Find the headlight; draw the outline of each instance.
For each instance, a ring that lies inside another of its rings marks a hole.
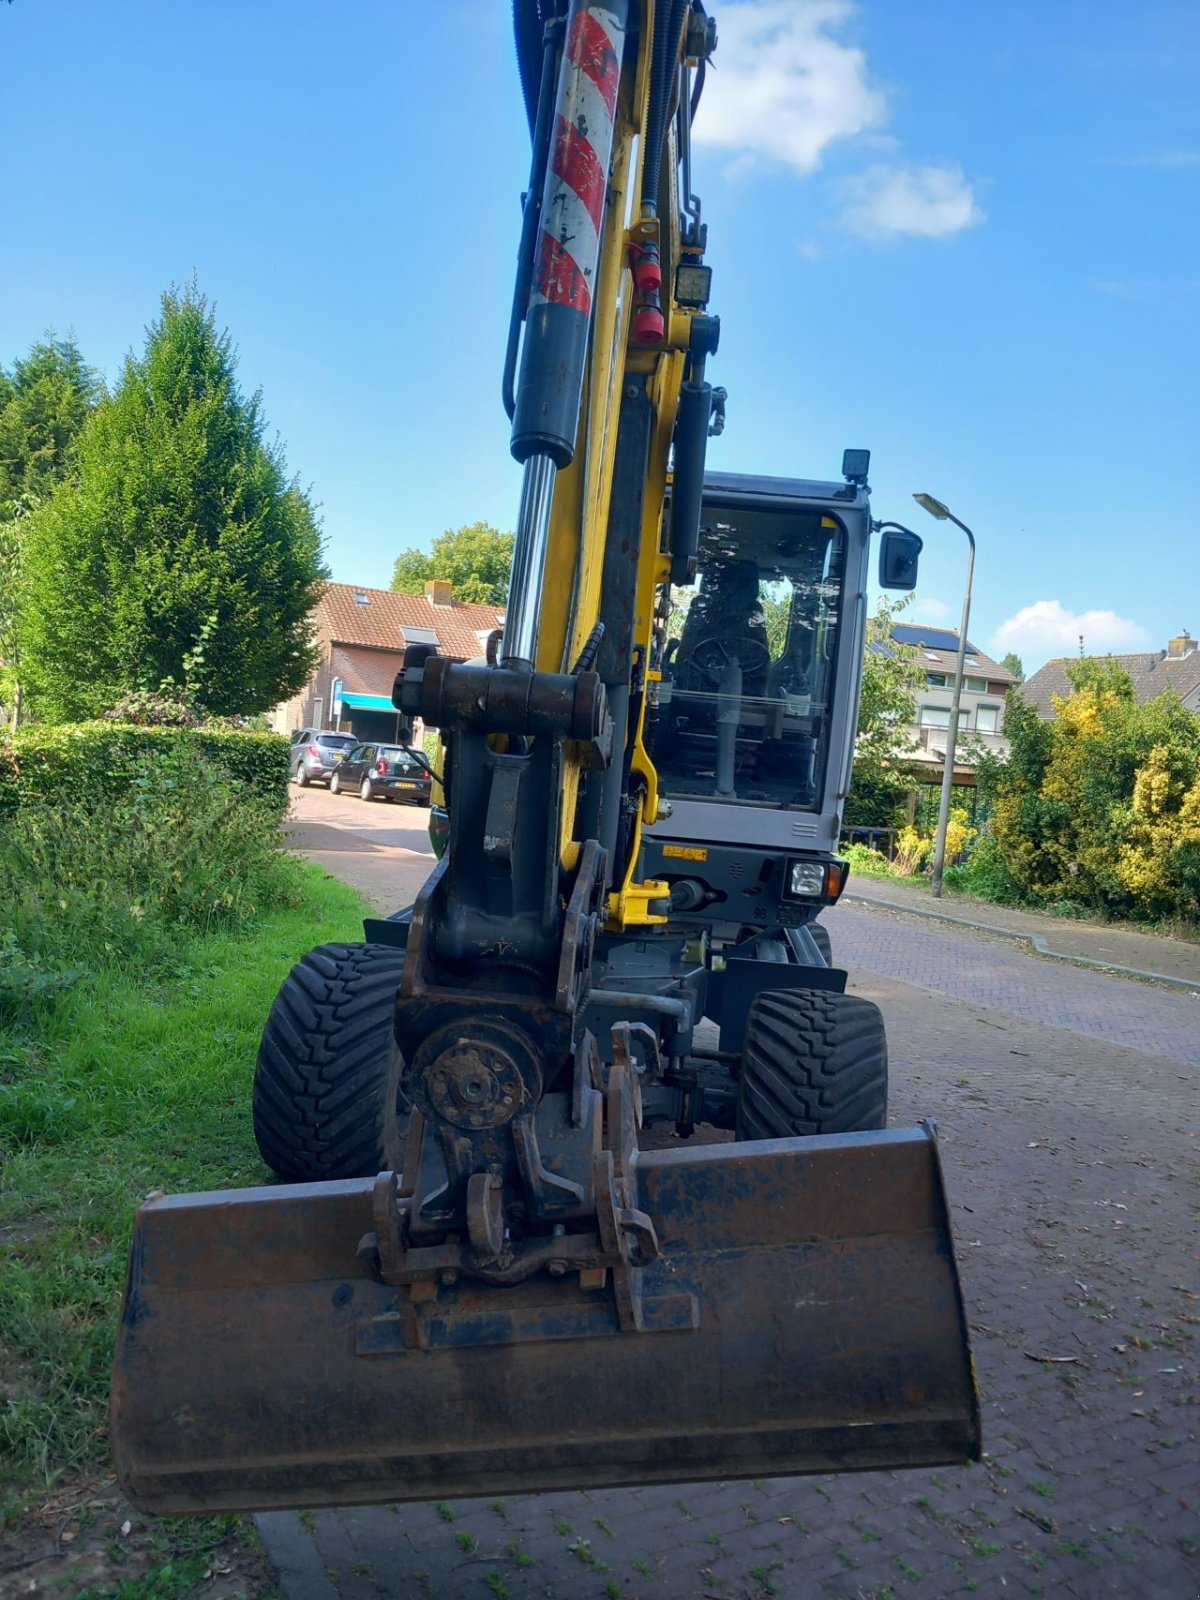
[[[789,898],[819,898],[825,893],[826,863],[814,861],[797,860],[790,862],[787,881],[787,894]]]

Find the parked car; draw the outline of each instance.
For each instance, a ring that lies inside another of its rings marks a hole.
[[[331,792],[336,794],[356,788],[361,798],[367,800],[383,798],[429,807],[433,780],[430,768],[423,754],[408,747],[373,743],[357,744],[346,753],[334,770],[330,782]]]
[[[331,774],[341,756],[351,750],[356,742],[353,735],[318,729],[309,728],[300,730],[292,735],[291,769],[293,781],[302,788],[314,782],[330,783]]]

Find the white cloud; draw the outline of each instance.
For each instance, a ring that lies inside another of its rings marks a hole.
[[[1152,641],[1144,628],[1110,610],[1091,610],[1081,613],[1072,612],[1056,600],[1040,600],[1021,609],[997,628],[992,639],[994,654],[1012,651],[1053,656],[1079,654],[1080,635],[1083,640],[1083,652],[1088,655],[1146,649]]]
[[[874,165],[859,175],[844,180],[841,189],[846,202],[841,219],[849,231],[865,239],[882,240],[907,235],[941,238],[983,221],[985,215],[976,200],[971,186],[959,166]]]
[[[1192,168],[1200,166],[1200,150],[1175,149],[1118,159],[1113,164],[1118,166],[1167,170]]]
[[[1086,280],[1088,288],[1093,292],[1116,298],[1140,302],[1153,302],[1180,295],[1188,295],[1200,290],[1200,278],[1181,278],[1173,280],[1123,280],[1092,278]]]
[[[694,142],[780,162],[807,176],[819,167],[828,145],[878,127],[886,120],[886,97],[868,82],[865,52],[834,36],[858,9],[848,0],[747,0],[720,8],[719,45],[693,132]]]
[[[933,596],[925,597],[917,596],[906,609],[906,616],[918,619],[938,621],[949,617],[951,608],[947,603]]]
[[[970,183],[956,164],[922,165],[906,161],[896,138],[886,130],[888,103],[884,90],[872,82],[865,51],[845,39],[845,31],[860,9],[853,0],[727,0],[719,12],[719,45],[693,131],[694,143],[726,150],[733,156],[725,175],[730,178],[769,164],[782,165],[805,177],[819,170],[831,146],[845,142],[875,164],[839,185],[843,204],[841,227],[875,242],[907,235],[943,237],[985,220]],[[798,246],[803,259],[815,260],[818,247],[810,240]]]

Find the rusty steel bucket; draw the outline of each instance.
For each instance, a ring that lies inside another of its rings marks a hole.
[[[355,1248],[372,1225],[370,1179],[152,1199],[136,1216],[112,1391],[111,1436],[121,1486],[142,1511],[173,1514],[946,1464],[979,1457],[979,1411],[935,1137],[923,1129],[642,1152],[636,1157],[639,1204],[653,1219],[662,1253],[642,1270],[642,1330],[620,1332],[611,1286],[582,1289],[577,1276],[499,1287],[463,1280],[415,1308],[360,1267]]]

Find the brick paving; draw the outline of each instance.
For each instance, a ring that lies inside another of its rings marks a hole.
[[[864,970],[945,995],[998,1009],[1017,1016],[1191,1064],[1200,1063],[1200,994],[1167,990],[1029,955],[1019,947],[990,936],[922,921],[919,917],[860,903],[842,904],[825,918],[835,942],[835,960],[851,969]]]
[[[1142,972],[1153,972],[1200,986],[1200,940],[1169,936],[1133,925],[1059,915],[1026,907],[1003,906],[947,891],[936,901],[922,880],[898,878],[870,878],[853,876],[846,899],[906,909],[932,918],[980,923],[1028,938],[1039,935],[1055,953]]]
[[[913,919],[853,906],[830,915],[836,957],[851,964],[854,989],[879,1001],[889,1021],[894,1123],[937,1115],[984,1405],[986,1461],[975,1468],[665,1487],[260,1517],[258,1522],[288,1600],[396,1600],[425,1597],[755,1600],[772,1595],[819,1600],[940,1600],[961,1595],[1194,1600],[1200,1593],[1199,1190],[1196,1171],[1200,1000],[1037,960],[995,940],[919,926]]]

